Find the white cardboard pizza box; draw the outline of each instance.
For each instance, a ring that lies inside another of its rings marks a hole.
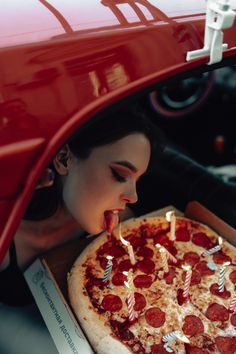
[[[59,353],[64,354],[74,353],[77,354],[89,354],[94,353],[92,348],[89,342],[77,321],[69,304],[67,293],[67,275],[78,255],[94,238],[88,236],[87,238],[82,238],[59,247],[38,259],[25,271],[24,275],[46,324],[53,339]],[[175,210],[176,216],[184,215],[188,217],[204,223],[213,229],[232,244],[236,247],[236,230],[212,213],[207,209],[197,202],[193,201],[188,204],[184,214],[171,205],[164,208],[145,215],[146,216],[164,215],[169,210]]]

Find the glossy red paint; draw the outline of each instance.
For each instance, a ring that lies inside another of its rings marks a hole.
[[[130,95],[163,80],[207,63],[208,58],[186,63],[186,52],[203,47],[205,19],[205,1],[154,0],[150,1],[143,0],[135,1],[90,0],[85,2],[68,0],[62,1],[30,0],[26,2],[9,0],[0,13],[1,32],[0,39],[0,161],[0,262],[7,250],[37,181],[44,168],[57,149],[79,125],[97,112]],[[225,31],[225,40],[231,49],[225,52],[224,57],[236,55],[236,23],[232,28]]]

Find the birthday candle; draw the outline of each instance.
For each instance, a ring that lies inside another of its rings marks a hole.
[[[155,246],[160,250],[161,247],[164,248],[165,251],[168,259],[170,259],[173,263],[177,263],[177,259],[163,246],[161,246],[161,245],[157,243]]]
[[[125,285],[128,289],[128,293],[127,300],[128,308],[129,320],[132,321],[135,319],[136,315],[134,308],[135,302],[134,292],[133,291],[128,282],[125,281],[124,283]]]
[[[173,341],[177,339],[186,343],[189,343],[189,339],[184,335],[181,335],[180,331],[176,330],[178,331],[175,331],[171,332],[161,338],[165,342],[164,347],[168,352],[173,352],[172,348],[169,347],[169,344]]]
[[[216,271],[218,267],[217,266],[213,261],[208,261],[207,263],[207,267],[210,269],[215,271],[215,269]]]
[[[132,245],[131,246],[130,242],[124,239],[121,234],[121,222],[119,225],[119,236],[122,243],[127,247],[129,256],[130,258],[131,264],[134,265],[136,261],[135,258]]]
[[[223,292],[224,291],[225,277],[225,267],[230,264],[230,262],[226,262],[220,267],[219,278],[218,282],[219,290],[218,288],[219,292]]]
[[[133,289],[133,275],[131,271],[125,271],[121,272],[125,275],[126,275],[128,284],[130,289]]]
[[[181,335],[180,331],[176,330],[176,331],[171,332],[166,335],[162,337],[162,340],[165,342],[170,342],[176,339],[177,338],[182,341],[186,343],[189,343],[189,339],[184,335]]]
[[[170,342],[166,342],[163,346],[167,352],[172,353],[173,351],[173,349],[169,347]]]
[[[171,226],[170,224],[170,240],[175,240],[175,232],[176,222],[176,218],[174,212],[175,211],[168,211],[166,214],[166,220],[170,222]]]
[[[175,331],[168,333],[169,334],[163,336],[162,339],[164,342],[171,342],[176,339],[178,332],[179,331]]]
[[[229,307],[229,311],[232,312],[236,313],[236,292],[231,302]]]
[[[185,343],[190,343],[189,339],[184,335],[179,332],[181,331],[176,331],[178,332],[176,338]]]
[[[169,271],[168,263],[167,259],[167,255],[166,251],[164,247],[161,247],[159,250],[162,262],[163,269],[165,273],[168,273]]]
[[[108,256],[106,257],[108,261],[105,269],[102,281],[104,282],[108,280],[110,278],[113,264],[112,260],[113,258],[112,256]]]
[[[187,265],[183,265],[182,267],[185,271],[186,269],[186,275],[185,280],[183,293],[183,297],[187,298],[189,293],[190,286],[192,274],[192,271],[191,266]]]
[[[202,255],[205,256],[205,257],[210,255],[220,250],[221,250],[222,245],[223,241],[222,237],[219,237],[218,240],[218,245],[210,249],[203,252]]]
[[[136,314],[134,310],[135,299],[133,289],[133,276],[131,271],[124,271],[123,274],[127,276],[127,282],[125,281],[124,283],[128,289],[128,294],[127,298],[129,317],[130,321],[133,321],[136,316]]]

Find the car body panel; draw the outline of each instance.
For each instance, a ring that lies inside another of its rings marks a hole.
[[[124,98],[162,81],[206,64],[209,57],[186,63],[186,52],[204,47],[205,1],[170,1],[163,0],[149,1],[100,1],[92,0],[84,2],[68,1],[41,1],[31,0],[26,2],[22,1],[8,1],[0,15],[1,30],[0,45],[0,166],[1,174],[0,201],[0,262],[7,250],[26,207],[39,176],[58,148],[77,127],[96,113],[108,107]],[[224,52],[224,58],[236,56],[236,23],[233,27],[224,31],[224,40],[230,48]],[[236,9],[236,0],[231,3]]]

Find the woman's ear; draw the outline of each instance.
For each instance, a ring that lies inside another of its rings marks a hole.
[[[67,175],[69,170],[71,159],[71,152],[68,145],[64,145],[57,153],[53,160],[53,163],[56,170],[60,175]]]

